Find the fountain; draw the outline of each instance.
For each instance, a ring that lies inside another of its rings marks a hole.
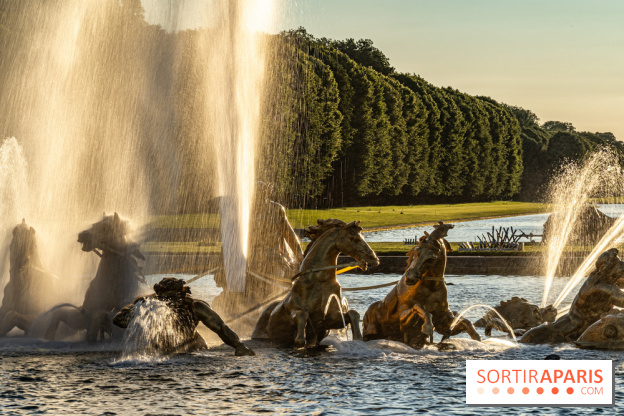
[[[276,10],[275,0],[237,0],[189,5],[178,2],[156,2],[145,0],[86,2],[77,0],[40,2],[29,0],[3,5],[4,39],[0,84],[0,100],[7,104],[0,115],[0,134],[9,133],[17,138],[2,141],[0,167],[0,231],[7,232],[25,215],[39,233],[44,263],[64,280],[59,302],[79,302],[85,290],[84,276],[93,276],[97,263],[95,256],[81,256],[73,236],[104,211],[118,211],[138,225],[146,222],[151,215],[194,211],[219,196],[223,263],[229,291],[242,292],[245,288],[250,215],[255,183],[256,163],[265,86],[265,63],[268,37],[257,33],[272,27]],[[169,23],[158,22],[170,31],[145,22],[144,15],[152,20],[167,19]],[[4,233],[0,239],[0,261],[7,251]],[[185,32],[191,14],[195,30]],[[189,14],[187,7],[193,7],[196,13]]]
[[[617,196],[621,193],[624,176],[619,168],[617,157],[610,151],[600,150],[591,154],[580,163],[570,163],[563,166],[560,173],[556,175],[550,185],[549,193],[550,201],[557,214],[550,217],[547,253],[547,264],[545,275],[544,290],[541,305],[542,309],[548,305],[550,288],[562,255],[581,212],[591,196],[607,197],[613,195]],[[589,264],[593,262],[598,253],[592,258],[588,258]]]

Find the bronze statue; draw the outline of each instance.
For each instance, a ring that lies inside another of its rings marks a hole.
[[[158,344],[149,346],[149,348],[162,354],[169,354],[194,351],[206,348],[206,343],[196,329],[200,321],[219,336],[226,344],[234,348],[236,356],[249,355],[255,355],[255,353],[241,342],[237,334],[226,325],[216,312],[215,313],[205,301],[192,299],[190,287],[186,286],[184,280],[173,278],[164,278],[158,283],[154,285],[155,294],[135,299],[133,303],[126,306],[117,313],[113,320],[114,324],[122,328],[127,328],[131,320],[135,317],[136,309],[149,300],[156,300],[164,303],[173,313],[172,329],[179,335],[175,337],[168,337],[164,336],[158,337]]]
[[[464,318],[460,319],[455,327],[451,329],[451,325],[455,317],[448,305],[448,295],[444,275],[448,245],[444,238],[453,225],[440,222],[432,233],[422,237],[417,247],[409,251],[406,272],[399,282],[382,301],[375,302],[368,308],[363,321],[364,340],[381,339],[389,339],[403,342],[414,347],[422,347],[428,340],[432,343],[434,330],[443,335],[443,339],[465,331],[474,339],[480,342],[481,338],[470,321]]]
[[[513,297],[509,300],[500,302],[500,305],[493,307],[505,320],[517,336],[523,335],[526,331],[545,322],[552,322],[556,319],[557,311],[551,304],[543,309],[523,298],[517,297]],[[492,329],[496,329],[500,331],[510,333],[507,327],[501,320],[497,314],[492,311],[490,311],[474,323],[475,327],[485,327],[485,334],[490,337]]]
[[[251,338],[270,340],[286,346],[293,346],[297,348],[314,347],[333,329],[341,329],[350,323],[352,331],[353,339],[362,339],[359,324],[359,314],[354,310],[344,311],[341,293],[341,287],[336,278],[337,257],[341,252],[356,259],[364,270],[369,264],[377,267],[379,260],[360,233],[362,229],[357,222],[346,223],[337,219],[317,220],[318,226],[310,226],[305,230],[311,241],[307,248],[300,270],[293,283],[292,288],[283,300],[274,302],[264,309]]]
[[[599,256],[596,262],[596,270],[592,272],[580,289],[573,301],[569,312],[558,319],[552,324],[543,324],[528,331],[519,341],[525,343],[545,343],[570,342],[575,340],[604,314],[610,311],[615,306],[624,308],[624,292],[615,284],[624,274],[624,263],[618,257],[618,249],[612,248]]]
[[[69,304],[63,304],[56,306],[41,317],[47,327],[45,334],[46,339],[54,339],[60,322],[64,323],[76,330],[87,329],[86,337],[88,342],[94,342],[98,339],[112,334],[111,318],[109,314],[116,312],[129,302],[139,293],[140,269],[136,259],[144,260],[138,244],[130,241],[127,236],[129,229],[128,222],[120,219],[117,213],[106,217],[94,224],[91,228],[80,233],[77,241],[82,244],[82,250],[86,252],[94,252],[100,256],[101,260],[96,275],[88,287],[83,303],[80,307]]]
[[[232,315],[237,315],[251,306],[257,305],[282,292],[284,285],[281,281],[290,279],[298,270],[303,258],[303,254],[298,236],[288,221],[284,207],[270,199],[271,191],[271,185],[263,182],[257,182],[252,215],[248,258],[245,291],[244,293],[235,293],[228,290],[226,280],[223,271],[216,274],[215,279],[217,286],[222,287],[224,291],[212,302],[215,310]]]
[[[593,349],[624,350],[624,313],[620,310],[615,309],[610,312],[602,316],[600,320],[596,322],[586,329],[574,343],[581,348]]]
[[[4,290],[4,295],[0,309],[0,336],[4,336],[16,327],[26,332],[35,317],[51,306],[50,299],[54,299],[57,290],[55,277],[44,270],[39,254],[34,227],[30,227],[23,221],[13,229],[11,243],[9,248],[10,268],[10,279]]]

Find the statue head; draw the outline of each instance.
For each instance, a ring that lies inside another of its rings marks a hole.
[[[154,290],[158,298],[162,300],[169,300],[179,298],[183,298],[187,295],[191,295],[191,290],[186,284],[185,280],[169,277],[163,279],[159,282],[154,285]]]
[[[91,228],[81,232],[78,236],[78,242],[82,244],[82,250],[87,252],[96,249],[101,249],[105,251],[110,250],[122,250],[126,244],[126,235],[129,231],[129,226],[128,221],[122,220],[116,212],[108,217],[104,212],[104,216],[102,220],[93,224]]]
[[[618,250],[615,248],[611,248],[600,255],[595,262],[596,270],[591,275],[598,276],[601,281],[611,283],[615,283],[619,278],[624,277],[624,265],[618,256]]]
[[[39,262],[35,232],[34,228],[27,225],[24,218],[21,224],[17,225],[12,231],[13,237],[10,246],[10,260],[11,268],[17,267],[18,269],[31,262],[39,263]]]

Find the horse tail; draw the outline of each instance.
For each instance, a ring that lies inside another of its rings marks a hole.
[[[51,308],[51,309],[44,313],[44,315],[46,315],[55,311],[61,308],[66,307],[71,307],[76,309],[82,312],[82,309],[81,305],[80,307],[70,303],[62,303]]]

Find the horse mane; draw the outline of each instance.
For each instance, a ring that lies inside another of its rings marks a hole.
[[[426,231],[424,235],[419,239],[419,243],[408,251],[407,255],[408,257],[406,262],[407,264],[405,269],[405,273],[407,272],[414,258],[418,257],[418,250],[417,250],[425,241],[429,236],[429,235]]]
[[[312,225],[307,227],[304,234],[306,238],[307,236],[311,241],[306,248],[304,254],[304,258],[315,244],[318,240],[318,238],[326,232],[335,228],[339,227],[343,227],[348,224],[344,221],[337,219],[331,218],[326,220],[318,219],[317,222],[318,225],[314,226]]]

